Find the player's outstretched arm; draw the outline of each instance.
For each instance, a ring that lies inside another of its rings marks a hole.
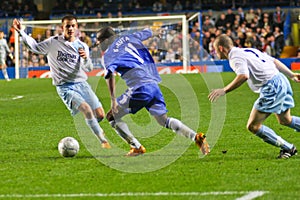
[[[13,21],[12,27],[18,32],[22,31],[21,30],[21,22],[17,19],[15,18]]]
[[[225,88],[219,88],[221,89],[216,89],[212,90],[210,94],[209,93],[208,97],[211,102],[215,102],[218,98],[225,95],[226,93],[224,89]]]
[[[115,78],[113,73],[108,73],[105,77],[108,88],[110,94],[111,100],[111,108],[113,112],[113,113],[117,113],[118,112],[117,107],[117,103],[115,93]]]
[[[278,70],[287,76],[292,80],[296,82],[300,82],[300,75],[299,73],[295,73],[289,69],[286,65],[277,59],[275,59],[274,62]]]
[[[208,97],[211,102],[215,102],[219,97],[223,96],[227,93],[237,88],[243,84],[244,82],[248,80],[248,75],[244,74],[238,74],[233,81],[223,88],[218,89],[214,89],[208,96]]]

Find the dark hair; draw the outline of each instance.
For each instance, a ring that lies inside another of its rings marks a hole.
[[[66,19],[67,20],[71,21],[71,20],[75,19],[77,23],[77,17],[73,15],[66,15],[62,18],[61,22],[63,23]]]
[[[113,27],[105,27],[101,29],[97,32],[97,39],[100,43],[107,39],[112,38],[116,35],[113,29],[111,28]]]
[[[104,51],[112,44],[116,37],[116,33],[114,31],[112,27],[105,27],[101,29],[97,32],[97,45],[101,44],[100,45],[101,50]]]

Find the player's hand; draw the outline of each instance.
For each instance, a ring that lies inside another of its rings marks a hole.
[[[223,88],[219,89],[214,89],[208,96],[208,97],[211,102],[215,102],[218,98],[225,95],[226,94]]]
[[[85,51],[81,46],[78,50],[78,52],[80,56],[81,57],[85,59],[87,58],[87,56]]]
[[[11,60],[13,60],[13,56],[10,52],[9,56]]]
[[[21,30],[21,22],[17,19],[15,18],[13,21],[12,27],[18,32],[22,31]]]
[[[296,82],[300,82],[300,74],[298,73],[294,73],[292,77],[291,78],[292,80]]]

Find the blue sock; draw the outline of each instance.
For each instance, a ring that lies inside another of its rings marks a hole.
[[[281,147],[283,149],[288,150],[292,149],[293,146],[294,145],[289,143],[276,134],[273,130],[268,127],[264,125],[262,125],[262,126],[258,131],[256,134],[258,137],[262,138],[265,142],[270,144],[274,146]]]
[[[288,126],[291,128],[295,129],[295,131],[300,132],[300,117],[294,116],[292,116],[292,121],[290,125]]]

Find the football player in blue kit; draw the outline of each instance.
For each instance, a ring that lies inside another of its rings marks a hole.
[[[274,113],[279,123],[300,132],[300,118],[297,116],[292,116],[290,110],[294,105],[293,94],[291,86],[286,76],[296,82],[300,82],[300,74],[292,72],[280,61],[254,48],[242,48],[234,47],[233,43],[230,37],[223,34],[216,38],[214,45],[218,55],[218,57],[229,60],[230,66],[237,75],[233,81],[223,88],[216,89],[211,92],[208,97],[210,101],[214,102],[221,96],[237,88],[247,81],[250,88],[253,92],[261,94],[255,102],[249,117],[247,125],[248,130],[268,143],[281,149],[278,158],[289,158],[297,153],[296,147],[276,134],[274,130],[263,124],[264,121],[273,113]]]
[[[165,102],[161,91],[158,84],[161,80],[153,59],[148,50],[142,42],[153,36],[151,29],[146,29],[129,34],[117,35],[111,27],[104,27],[97,32],[97,42],[105,53],[102,60],[106,71],[105,77],[109,90],[111,98],[111,108],[106,117],[119,136],[120,136],[131,146],[130,150],[126,156],[137,156],[145,153],[146,149],[134,136],[127,125],[121,118],[128,114],[134,114],[145,107],[151,115],[155,118],[160,125],[170,129],[179,134],[194,141],[204,155],[208,154],[210,150],[209,146],[203,133],[197,133],[188,127],[179,120],[168,116]],[[120,74],[122,79],[124,80],[128,88],[121,96],[116,97],[115,90],[115,79],[114,75],[116,72]]]

